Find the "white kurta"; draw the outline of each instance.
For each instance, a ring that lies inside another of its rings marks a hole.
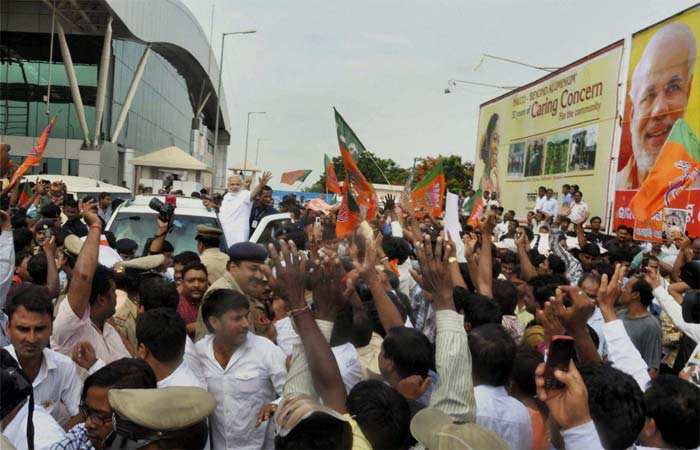
[[[251,192],[247,190],[242,190],[236,193],[229,192],[225,195],[222,201],[219,214],[219,218],[228,246],[241,242],[247,241],[249,237],[249,221],[252,207],[252,203],[250,199]]]

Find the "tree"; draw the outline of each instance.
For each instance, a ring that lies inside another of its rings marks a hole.
[[[474,172],[474,164],[471,162],[463,162],[461,156],[455,155],[445,156],[439,155],[437,158],[433,157],[428,157],[418,158],[414,178],[414,185],[420,182],[425,176],[434,166],[437,162],[438,158],[442,158],[447,190],[456,193],[472,189]]]
[[[409,171],[400,167],[391,159],[384,159],[379,157],[368,151],[364,151],[359,155],[355,161],[359,169],[365,177],[370,183],[387,184],[387,178],[390,184],[399,185],[403,184],[407,180]],[[343,183],[345,171],[341,156],[339,155],[332,159],[333,166],[340,182]],[[305,189],[308,192],[324,192],[326,180],[325,170],[317,182]]]

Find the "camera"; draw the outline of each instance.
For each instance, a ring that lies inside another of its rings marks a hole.
[[[175,205],[171,203],[165,203],[161,201],[156,197],[153,197],[149,203],[149,207],[153,210],[157,212],[160,220],[164,222],[169,223],[171,219],[174,214],[175,209]]]

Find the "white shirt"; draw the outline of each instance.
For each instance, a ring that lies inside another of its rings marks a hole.
[[[161,388],[177,386],[184,387],[196,387],[204,389],[207,389],[206,383],[202,379],[197,377],[184,360],[173,373],[165,378],[157,382],[157,387]]]
[[[572,223],[577,224],[582,223],[584,216],[588,213],[589,209],[588,205],[582,200],[578,203],[574,202],[571,203],[571,211],[569,217]]]
[[[638,384],[641,390],[645,391],[648,383],[651,379],[648,372],[648,368],[646,363],[637,349],[632,342],[627,333],[622,320],[618,319],[604,323],[603,329],[608,349],[608,359],[613,365],[617,369],[632,376]]]
[[[538,196],[533,211],[542,210],[544,209],[544,203],[546,200],[546,195],[541,197]]]
[[[331,348],[339,368],[347,393],[361,380],[362,374],[362,368],[358,351],[350,342]],[[286,317],[274,323],[277,333],[277,344],[282,350],[286,356],[292,356],[294,345],[301,343],[299,336],[294,329],[290,318]]]
[[[598,306],[595,306],[592,314],[590,318],[588,319],[587,324],[593,328],[597,335],[599,340],[598,351],[599,355],[603,357],[607,355],[607,347],[603,327],[605,323],[600,310]]]
[[[508,222],[504,221],[497,223],[494,228],[494,233],[493,231],[495,241],[500,241],[501,236],[505,235],[508,231]]]
[[[35,450],[48,450],[56,443],[62,440],[65,436],[65,432],[49,413],[39,406],[35,404],[33,412],[32,420],[34,427],[34,446]],[[29,448],[27,440],[26,430],[28,418],[28,401],[21,408],[13,419],[2,432],[2,433],[16,449],[21,450]]]
[[[283,391],[287,373],[285,356],[281,349],[269,340],[249,332],[245,342],[233,353],[226,367],[222,368],[214,355],[213,345],[214,335],[208,335],[195,344],[195,350],[201,363],[203,374],[208,390],[217,400],[217,407],[212,417],[212,447],[218,449],[253,449],[272,448],[273,429],[269,426],[271,421],[262,424],[259,428],[255,429],[258,413],[262,406],[275,400]]]
[[[527,449],[532,448],[533,439],[530,415],[523,404],[514,398],[508,395],[504,387],[497,387],[485,385],[474,386],[474,392],[477,412],[476,423],[492,430],[508,443],[512,449]]]
[[[252,206],[250,198],[251,192],[247,190],[242,190],[236,193],[228,192],[223,198],[219,213],[219,218],[228,246],[241,242],[247,241],[249,237],[249,223]]]
[[[70,357],[76,344],[82,341],[90,342],[95,349],[96,357],[108,364],[118,359],[131,357],[120,336],[113,326],[105,322],[102,332],[94,325],[90,318],[90,305],[86,307],[82,318],[78,317],[74,312],[67,297],[59,307],[57,315],[53,323],[53,330],[50,341],[52,349]]]
[[[62,403],[71,417],[79,413],[78,408],[83,384],[76,371],[76,366],[72,360],[66,356],[49,349],[44,348],[42,358],[41,367],[33,383],[34,403],[44,408],[55,420],[59,420],[60,404]],[[4,348],[18,361],[13,344]]]
[[[545,200],[543,203],[541,210],[550,216],[554,219],[556,217],[558,210],[558,206],[559,208],[557,201],[553,198],[547,199],[545,196]]]

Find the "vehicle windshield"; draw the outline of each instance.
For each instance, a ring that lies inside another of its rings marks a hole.
[[[132,239],[138,243],[137,255],[141,255],[146,241],[156,233],[156,213],[131,213],[119,211],[114,219],[109,229],[114,235],[116,240],[124,238]],[[197,235],[196,226],[202,224],[220,228],[217,218],[211,217],[188,216],[176,216],[173,222],[173,226],[165,239],[173,245],[176,254],[186,251],[192,251],[197,253],[197,241],[193,238]]]

